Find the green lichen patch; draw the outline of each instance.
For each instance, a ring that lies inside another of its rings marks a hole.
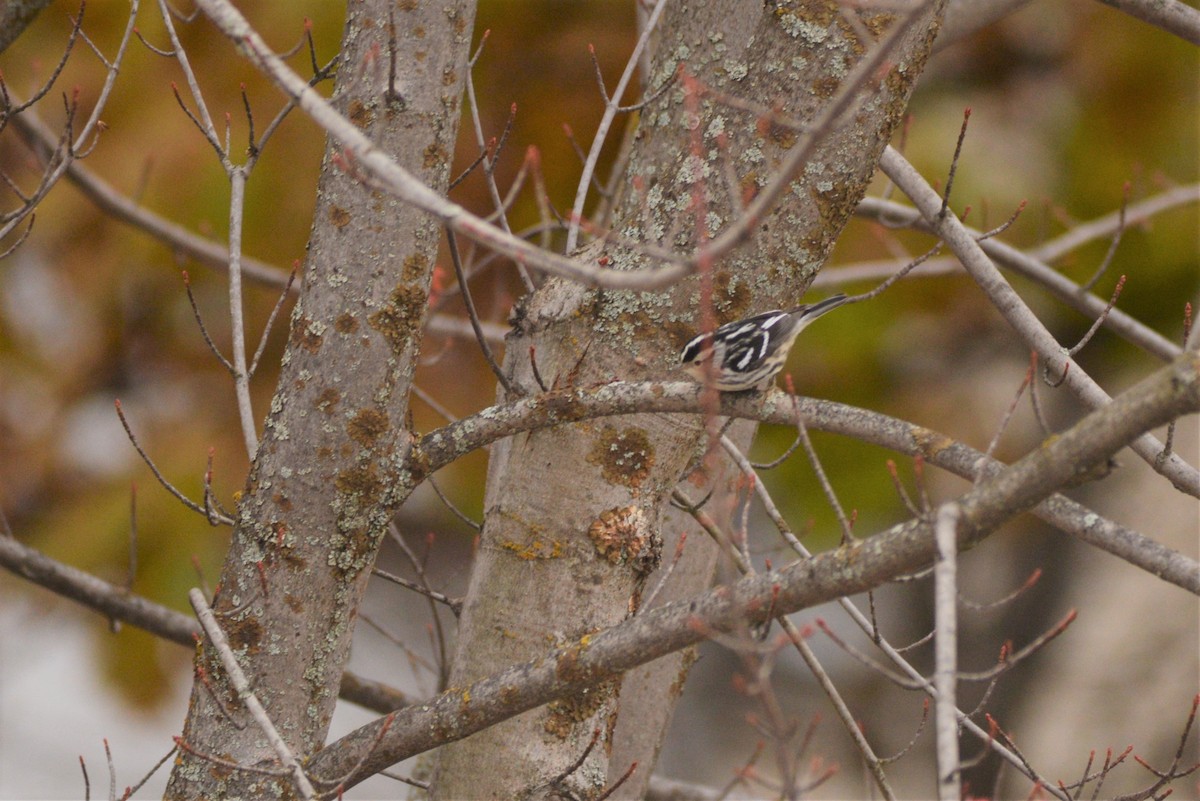
[[[338,473],[335,479],[335,486],[339,493],[346,497],[345,501],[350,501],[355,508],[364,509],[377,503],[382,495],[384,485],[373,463],[368,465],[351,467]]]
[[[602,474],[607,481],[636,489],[640,487],[649,475],[655,461],[654,448],[644,430],[634,427],[619,430],[610,426],[604,426],[587,456],[587,461],[600,467]]]
[[[607,681],[597,686],[584,689],[572,695],[554,701],[547,705],[547,715],[544,726],[546,732],[560,739],[565,739],[570,736],[575,727],[588,722],[614,694],[616,687],[615,681]]]
[[[397,353],[403,352],[419,331],[427,296],[420,288],[411,284],[399,283],[390,295],[387,304],[367,318],[369,325],[382,334],[393,351]]]

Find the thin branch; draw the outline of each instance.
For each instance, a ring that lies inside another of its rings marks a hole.
[[[964,111],[963,118],[954,153],[952,157],[945,189],[942,199],[942,204],[938,214],[939,219],[946,216],[949,206],[949,201],[962,149],[964,143],[970,117],[971,110],[969,107]]]
[[[294,263],[286,284],[270,314],[261,334],[260,341],[248,369],[248,375],[253,376],[256,371],[267,344],[270,333],[278,314],[288,297],[299,270],[299,260]]]
[[[788,153],[778,174],[754,199],[743,216],[687,260],[661,248],[640,244],[639,249],[651,261],[659,261],[661,266],[627,270],[580,262],[536,247],[491,225],[439,194],[399,166],[277,57],[229,0],[198,0],[198,5],[242,53],[344,147],[345,156],[395,197],[428,213],[455,231],[524,265],[588,285],[619,289],[661,289],[694,272],[700,263],[710,263],[745,240],[788,187],[819,144],[817,136],[806,136]],[[898,18],[872,49],[859,60],[813,122],[814,131],[823,131],[851,105],[859,88],[868,82],[904,34],[922,18],[929,5],[924,2]]]
[[[1099,0],[1102,2],[1128,15],[1181,38],[1194,45],[1200,45],[1200,11],[1177,0]]]
[[[246,359],[246,342],[242,288],[241,255],[242,228],[244,211],[246,172],[242,169],[231,169],[229,173],[231,191],[229,209],[229,302],[231,325],[234,385],[240,424],[248,457],[253,462],[258,446],[258,438],[249,385],[250,376]]]
[[[136,438],[124,414],[121,402],[118,398],[114,403],[120,421],[132,445],[150,469],[155,477],[164,488],[189,508],[203,515],[211,521],[213,517],[212,511],[204,508],[189,498],[171,484],[159,470]],[[214,518],[219,523],[232,526],[235,521],[228,517],[219,515]]]
[[[938,218],[941,199],[908,162],[897,152],[889,147],[881,158],[880,167],[914,202],[939,236],[949,245],[995,307],[1029,347],[1035,349],[1048,367],[1062,370],[1068,387],[1090,408],[1097,409],[1111,401],[1111,397],[1070,357],[999,272],[968,230],[951,214]],[[1174,454],[1162,463],[1160,472],[1178,489],[1200,498],[1200,472]],[[1153,435],[1146,433],[1130,446],[1152,466],[1163,447]]]
[[[795,425],[799,439],[828,502],[835,513],[841,530],[843,545],[854,540],[851,524],[822,466],[809,437],[804,419],[797,406],[795,418]],[[794,389],[790,374],[785,378],[790,394],[795,397]]]
[[[220,271],[228,271],[228,249],[223,245],[193,233],[128,198],[81,163],[73,161],[67,166],[65,174],[99,209],[115,218],[149,234],[175,252],[192,258],[210,268]],[[16,130],[44,162],[54,143],[53,135],[41,120],[30,112],[13,119]],[[289,280],[287,272],[259,260],[244,257],[242,267],[246,278],[267,286],[284,287]]]
[[[234,373],[234,367],[222,353],[211,337],[205,324],[192,290],[190,276],[186,270],[181,272],[181,274],[187,296],[193,315],[203,339],[210,351],[218,360],[224,368],[232,374]]]
[[[443,504],[461,521],[476,531],[481,531],[483,527],[481,523],[473,519],[461,510],[448,498],[435,481],[431,475],[427,480]]]
[[[958,525],[963,512],[957,503],[949,503],[942,506],[937,513],[935,529],[937,555],[934,563],[935,657],[934,685],[937,692],[935,699],[935,717],[938,801],[960,801],[962,795],[957,714],[957,659],[958,639],[957,606],[958,584],[957,575]]]
[[[1064,304],[1093,319],[1100,315],[1106,304],[1105,300],[1089,293],[1081,292],[1078,285],[1044,262],[1041,249],[1027,253],[994,239],[982,239],[982,232],[967,228],[985,254],[1010,271],[1032,280]],[[1140,322],[1115,309],[1105,322],[1111,330],[1165,362],[1174,358],[1181,352],[1178,345]],[[933,228],[911,207],[875,198],[865,198],[859,204],[857,213],[863,216],[933,233]],[[1135,213],[1147,216],[1181,204],[1200,202],[1200,185],[1191,185],[1188,192],[1172,192],[1130,208],[1129,219],[1134,221]],[[1066,241],[1073,231],[1061,237],[1063,248],[1055,253],[1059,255],[1097,237],[1111,234],[1109,219],[1116,215],[1107,215],[1097,220],[1074,229],[1088,235]],[[961,269],[956,259],[929,272],[929,262],[921,273],[956,272]],[[835,279],[826,277],[839,271],[825,269],[814,282],[813,287],[832,284]],[[871,267],[864,277],[875,277],[876,273],[885,274],[896,268],[890,266],[885,269]]]
[[[422,458],[420,477],[437,470],[466,453],[505,437],[549,425],[615,415],[645,412],[709,413],[711,409],[702,402],[701,388],[693,382],[648,383],[618,382],[591,389],[571,387],[494,406],[422,436],[412,452]],[[970,480],[1002,468],[1001,464],[943,434],[864,409],[821,400],[794,398],[774,390],[752,397],[720,396],[718,414],[785,426],[794,426],[797,406],[809,428],[852,437],[911,456],[922,455],[925,461]],[[1033,513],[1067,533],[1104,550],[1194,594],[1200,595],[1200,564],[1142,535],[1112,522],[1069,499],[1055,495]]]
[[[267,712],[253,691],[235,656],[223,631],[213,615],[212,611],[200,590],[194,588],[187,593],[189,600],[205,633],[218,655],[228,677],[243,704],[263,732],[279,760],[289,770],[293,781],[302,798],[313,799],[315,792],[304,771],[276,729]]]
[[[573,253],[578,243],[580,227],[588,189],[611,125],[620,109],[617,104],[629,86],[642,54],[646,49],[667,4],[667,0],[658,0],[645,23],[613,93],[616,101],[611,101],[604,90],[603,81],[599,81],[605,104],[605,111],[598,125],[577,186],[576,195],[569,220],[565,250],[567,254]]]
[[[896,575],[917,569],[935,560],[932,525],[922,518],[903,522],[875,536],[709,592],[651,610],[538,657],[444,693],[420,707],[409,707],[395,714],[386,736],[379,738],[380,720],[366,725],[313,755],[309,768],[325,776],[361,763],[348,785],[409,756],[458,739],[557,698],[587,688],[614,675],[701,641],[708,632],[729,632],[773,614],[788,614],[848,594],[866,591]],[[1186,357],[1151,375],[1034,452],[966,492],[956,502],[960,510],[956,548],[972,547],[1017,514],[1041,502],[1079,470],[1099,463],[1143,432],[1181,414],[1200,410],[1200,361]]]
[[[467,284],[455,234],[451,228],[447,228],[446,233],[452,262],[466,309],[479,346],[489,366],[508,396],[523,394],[515,391],[513,386],[496,360],[482,329],[479,317]]]
[[[1123,188],[1122,199],[1118,214],[1118,225],[1112,236],[1109,247],[1100,264],[1089,279],[1081,285],[1081,291],[1090,291],[1106,272],[1115,254],[1126,228],[1126,217],[1130,188],[1130,183],[1126,182]]]

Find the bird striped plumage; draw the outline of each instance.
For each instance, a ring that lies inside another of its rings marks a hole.
[[[711,384],[721,392],[733,392],[765,388],[784,366],[791,347],[800,331],[823,314],[847,302],[848,298],[841,293],[814,304],[800,305],[788,310],[772,310],[722,325],[710,334],[700,334],[688,342],[681,351],[680,362],[685,370],[702,382],[709,381],[706,364],[711,360],[713,365]]]

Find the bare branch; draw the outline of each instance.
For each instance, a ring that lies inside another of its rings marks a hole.
[[[880,161],[881,168],[916,204],[936,232],[952,249],[990,300],[1027,345],[1035,349],[1048,367],[1063,372],[1068,388],[1094,410],[1112,399],[1064,350],[998,271],[969,231],[952,215],[938,216],[941,208],[941,198],[897,151],[888,147]],[[1200,498],[1200,472],[1174,454],[1162,463],[1160,472],[1178,489]],[[1164,447],[1153,435],[1146,433],[1130,446],[1152,466]]]
[[[263,732],[279,760],[288,770],[297,789],[303,799],[312,799],[316,793],[304,771],[275,727],[266,710],[253,691],[234,654],[224,633],[200,590],[194,588],[188,592],[189,600],[210,642],[216,651],[223,667],[239,698]]]
[[[653,383],[619,382],[592,389],[567,388],[491,407],[422,436],[409,460],[422,464],[420,473],[411,473],[407,481],[418,481],[429,471],[435,471],[464,454],[502,438],[549,425],[638,412],[668,412],[709,413],[701,397],[701,386],[691,382]],[[719,414],[792,427],[798,410],[810,428],[849,436],[912,456],[922,456],[929,463],[973,481],[979,474],[990,474],[1002,466],[978,451],[937,432],[877,413],[824,400],[795,398],[773,390],[760,397],[721,397]],[[1075,502],[1056,494],[1033,513],[1057,528],[1200,596],[1200,564],[1145,536],[1107,520]]]
[[[934,561],[935,655],[934,685],[936,689],[935,706],[937,781],[939,801],[960,801],[961,789],[957,697],[958,670],[957,665],[958,636],[957,615],[957,533],[962,511],[957,503],[947,503],[938,510],[934,529],[936,538],[936,557]]]
[[[1194,45],[1200,45],[1200,11],[1177,0],[1100,0],[1100,1],[1133,17],[1177,36]]]
[[[658,0],[642,28],[637,41],[614,91],[612,100],[604,90],[603,80],[599,81],[601,90],[604,95],[605,109],[595,134],[588,154],[585,159],[569,221],[565,252],[569,254],[574,251],[578,243],[579,232],[588,190],[601,152],[612,123],[620,109],[618,104],[632,79],[634,72],[667,5],[666,0]]]
[[[864,591],[897,575],[929,564],[935,557],[932,526],[925,520],[913,519],[868,539],[795,563],[780,570],[747,578],[692,599],[664,605],[528,662],[441,695],[421,707],[408,707],[389,719],[389,732],[379,739],[380,720],[366,725],[313,756],[309,768],[321,774],[338,773],[347,766],[362,765],[347,784],[352,784],[398,760],[462,737],[556,698],[594,685],[633,667],[700,641],[706,631],[731,631],[775,613],[788,613],[848,594]],[[975,544],[1012,517],[1048,498],[1053,488],[1103,460],[1145,431],[1181,414],[1200,410],[1200,358],[1184,357],[1124,393],[1010,467],[980,483],[957,501],[961,512],[957,534],[959,549]]]
[[[1093,319],[1100,316],[1106,304],[1105,300],[1089,293],[1081,292],[1079,285],[1044,263],[1097,237],[1111,235],[1117,216],[1110,214],[1081,226],[1029,253],[993,239],[979,240],[979,247],[1000,265],[1039,284],[1066,305]],[[1118,309],[1106,318],[1106,325],[1121,336],[1166,362],[1176,357],[1181,352],[1178,345]],[[932,227],[925,223],[915,209],[875,198],[865,198],[858,207],[858,214],[932,232]],[[1200,202],[1200,184],[1174,190],[1131,207],[1128,212],[1129,224],[1178,205]],[[894,271],[895,265],[868,267],[848,275],[846,280],[882,276]],[[927,262],[920,273],[933,274],[960,270],[957,260],[943,262],[939,259],[932,270]],[[826,270],[818,276],[812,286],[834,285],[837,270]],[[978,239],[982,233],[967,228]]]

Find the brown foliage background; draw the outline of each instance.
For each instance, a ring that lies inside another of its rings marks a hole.
[[[200,307],[219,346],[229,346],[224,280],[104,215],[65,181],[42,204],[30,239],[0,266],[0,506],[17,535],[54,557],[118,582],[125,573],[132,485],[136,485],[139,563],[133,590],[186,612],[185,590],[198,582],[193,562],[212,581],[229,533],[208,526],[161,490],[126,441],[111,406],[120,397],[142,442],[177,487],[198,498],[208,450],[214,451],[214,489],[230,507],[247,470],[230,383],[197,332],[179,274],[188,269]],[[1005,240],[1028,246],[1118,207],[1126,180],[1133,200],[1198,178],[1196,50],[1098,4],[1076,1],[1039,4],[937,55],[916,93],[906,153],[929,176],[944,173],[964,106],[974,109],[955,188],[955,207],[973,206],[969,221],[984,229],[1006,218],[1023,198],[1030,206]],[[984,448],[1024,373],[1027,356],[964,276],[904,281],[878,301],[823,320],[792,354],[797,390],[910,418]],[[492,32],[475,74],[485,133],[498,136],[514,102],[518,112],[497,175],[505,188],[530,144],[539,148],[551,199],[564,214],[570,205],[580,164],[561,127],[568,123],[586,147],[601,111],[586,46],[592,43],[611,87],[633,43],[633,11],[627,3],[481,2],[478,29]],[[228,187],[210,149],[180,111],[171,93],[174,65],[135,44],[104,118],[108,128],[86,166],[157,213],[219,240],[226,232]],[[18,670],[41,659],[10,637],[0,639],[6,689],[66,695],[80,717],[126,709],[144,713],[166,751],[190,677],[189,653],[129,628],[113,636],[85,612],[17,581],[0,578],[0,626],[15,632],[62,628],[63,654],[123,706],[112,706],[58,684],[64,674],[21,675]],[[298,113],[285,122],[249,183],[244,252],[284,268],[303,256],[324,137]],[[1130,276],[1119,306],[1173,339],[1181,337],[1183,304],[1200,290],[1196,245],[1200,214],[1193,204],[1129,231],[1097,292],[1107,296],[1119,275]],[[979,574],[980,596],[1000,595],[1039,565],[1054,577],[1002,614],[977,622],[983,651],[1095,600],[1069,573],[1095,557],[1025,521],[1020,529],[973,560],[1008,567],[993,585]],[[281,98],[202,20],[180,30],[214,112],[230,111],[233,141],[247,136],[238,88],[243,81],[261,123],[273,116]],[[886,477],[883,454],[867,446],[817,437],[827,469],[866,533],[905,514]],[[494,382],[473,342],[428,335],[417,383],[459,416],[491,403]],[[452,595],[465,584],[472,534],[425,489],[402,512],[405,531],[435,533],[432,567]],[[48,75],[65,41],[73,4],[54,4],[0,59],[7,85],[24,97]],[[292,46],[310,17],[320,58],[332,57],[341,33],[341,7],[312,1],[249,5],[251,20],[278,50]],[[793,459],[771,473],[772,488],[792,521],[812,521],[814,538],[834,536],[833,519],[804,460]],[[1155,508],[1107,489],[1088,503],[1149,533],[1183,531],[1196,524],[1196,505],[1178,498]],[[1125,386],[1153,366],[1130,346],[1102,333],[1080,356],[1087,369],[1107,386]],[[50,764],[0,762],[0,793],[31,794],[50,774],[72,775],[75,752],[85,748],[97,770],[96,744],[68,739]],[[853,222],[829,266],[889,257],[889,236],[918,253],[926,240]],[[479,514],[486,457],[477,453],[440,474],[441,487],[469,514]],[[484,318],[502,323],[520,289],[508,272],[496,270],[473,289]],[[365,629],[354,667],[413,690],[422,684],[399,674],[379,635]],[[85,110],[103,78],[96,59],[80,46],[59,81],[60,90],[78,87]],[[92,3],[84,28],[102,47],[115,41],[126,11],[123,3]],[[928,611],[915,593],[901,589],[885,594],[891,624],[923,632]],[[726,694],[729,657],[708,650],[688,692]],[[19,181],[30,181],[40,168],[10,133],[0,137],[0,168]],[[253,386],[256,412],[268,408],[282,339],[277,326]],[[5,755],[16,734],[63,728],[52,712],[34,721],[0,708]],[[1080,337],[1089,321],[1049,302],[1038,310],[1063,342]],[[1024,406],[998,455],[1012,458],[1038,441],[1037,426]],[[1060,268],[1076,281],[1087,280],[1108,246],[1100,241],[1073,253]],[[251,332],[259,331],[276,299],[275,291],[254,287],[246,295]],[[728,777],[727,762],[704,773],[668,747],[663,768],[701,780]],[[1191,640],[1162,647],[1167,655],[1195,645],[1196,600],[1165,589],[1162,602],[1191,616]],[[685,721],[717,729],[734,709],[691,706],[685,698]],[[483,182],[474,176],[455,190],[455,199],[478,211],[490,208]],[[1048,390],[1051,421],[1061,427],[1077,417],[1078,406]],[[790,444],[792,432],[767,430],[755,453],[770,459]],[[399,596],[390,589],[374,593],[368,607],[386,624]],[[511,213],[514,230],[538,221],[528,192]],[[425,432],[443,421],[428,405],[416,403],[414,425]],[[163,44],[161,22],[146,8],[140,30],[151,42]],[[37,110],[51,125],[62,125],[62,105],[52,95]],[[459,167],[477,155],[470,126],[463,125]],[[998,701],[1015,709],[1026,686],[1017,677]],[[1181,433],[1180,450],[1195,464],[1195,426]],[[120,765],[147,764],[156,756],[117,751]],[[1144,465],[1128,464],[1126,487],[1142,487]],[[1151,723],[1173,730],[1175,715],[1146,710]],[[1119,626],[1092,655],[1121,647]],[[108,733],[118,722],[101,718],[82,728]],[[405,633],[418,651],[427,650],[420,628]],[[1137,575],[1131,593],[1152,586],[1151,577]],[[1101,739],[1076,748],[1126,745]],[[1196,556],[1186,537],[1172,546]],[[334,728],[360,718],[347,711]]]

